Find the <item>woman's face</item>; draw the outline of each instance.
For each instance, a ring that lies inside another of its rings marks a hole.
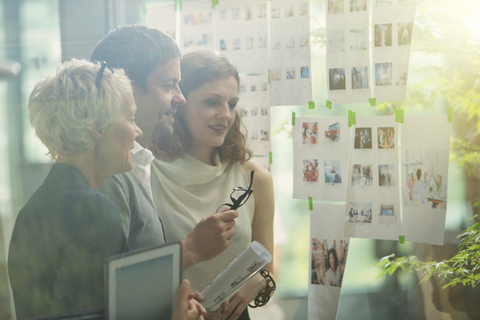
[[[330,253],[329,256],[330,267],[333,269],[335,268],[334,258],[333,253]]]
[[[108,130],[104,134],[101,140],[100,147],[103,162],[108,164],[109,168],[115,173],[113,174],[130,171],[133,167],[131,149],[133,149],[135,139],[142,137],[143,133],[138,127],[135,122],[135,118],[136,106],[134,101],[133,94],[129,93],[124,99],[124,103],[114,122]]]
[[[228,132],[235,120],[235,108],[239,100],[238,93],[238,81],[232,76],[216,80],[202,86],[188,95],[187,100],[182,112],[183,119],[190,132],[192,139],[192,147],[199,148],[207,148],[211,149],[222,146]]]

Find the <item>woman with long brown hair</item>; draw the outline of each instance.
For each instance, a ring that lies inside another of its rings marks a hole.
[[[273,217],[274,209],[272,177],[268,171],[249,161],[252,152],[245,146],[246,140],[241,131],[241,119],[236,107],[239,100],[239,78],[237,70],[224,58],[213,52],[201,51],[185,55],[181,60],[181,78],[180,87],[187,103],[179,108],[174,120],[174,134],[170,137],[163,137],[153,142],[152,150],[157,159],[152,163],[152,187],[155,204],[160,210],[168,241],[183,239],[205,215],[230,199],[230,194],[234,187],[246,187],[250,185],[250,171],[255,170],[253,182],[254,193],[244,205],[237,209],[239,216],[236,220],[235,233],[228,248],[214,259],[200,263],[186,270],[184,276],[191,280],[193,290],[202,291],[220,273],[254,240],[264,245],[269,251],[273,253]],[[257,295],[265,289],[266,280],[258,273],[251,281],[237,292],[229,301],[227,309],[220,313],[210,313],[209,318],[249,319],[246,307]]]

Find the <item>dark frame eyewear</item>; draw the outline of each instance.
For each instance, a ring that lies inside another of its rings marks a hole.
[[[235,210],[244,205],[250,197],[254,190],[252,187],[254,176],[254,170],[252,170],[250,174],[250,184],[248,188],[239,187],[233,188],[233,190],[230,196],[232,203],[224,203],[217,208],[216,212],[222,211],[225,207],[229,207],[231,210]],[[238,193],[243,191],[243,193],[237,198],[234,197],[234,194]]]
[[[96,82],[95,82],[97,90],[99,88],[101,80],[103,76],[105,68],[107,67],[113,74],[114,72],[114,70],[110,67],[107,65],[106,61],[97,61],[96,63],[101,65],[101,66],[97,74],[96,78]]]

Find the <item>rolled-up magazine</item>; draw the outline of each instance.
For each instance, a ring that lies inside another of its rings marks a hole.
[[[201,293],[205,298],[202,304],[208,311],[216,310],[242,287],[257,273],[266,265],[271,262],[272,258],[271,254],[263,245],[256,241],[253,241],[246,249],[231,262],[227,268],[222,271]]]

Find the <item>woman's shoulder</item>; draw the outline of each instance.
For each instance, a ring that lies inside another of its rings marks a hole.
[[[254,173],[254,183],[261,186],[265,184],[271,184],[272,182],[272,177],[270,172],[265,168],[251,161],[245,161],[245,162],[241,164],[246,173],[247,177],[250,177],[250,173],[253,169]]]

